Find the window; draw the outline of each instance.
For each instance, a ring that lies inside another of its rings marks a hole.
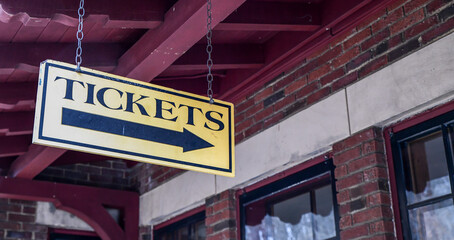
[[[403,234],[405,239],[451,239],[454,235],[454,207],[453,202],[454,198],[453,191],[454,187],[453,156],[453,141],[454,111],[398,132],[391,137],[398,195]]]
[[[203,211],[181,221],[179,221],[163,228],[159,229],[154,232],[154,239],[157,240],[204,240],[206,237],[205,216],[205,212]]]
[[[308,239],[339,239],[338,218],[337,207],[333,177],[333,166],[331,161],[326,161],[322,163],[309,168],[276,181],[261,188],[243,194],[240,198],[241,211],[242,239],[299,239],[303,240]]]

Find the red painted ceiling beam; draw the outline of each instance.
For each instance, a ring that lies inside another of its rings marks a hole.
[[[0,83],[0,103],[7,104],[15,104],[20,101],[32,100],[36,99],[37,80],[36,82],[20,82],[16,83],[12,82]]]
[[[55,148],[31,144],[27,152],[21,155],[12,163],[7,176],[20,178],[31,179],[38,175],[41,172],[48,166],[62,155],[67,150]]]
[[[17,135],[15,136],[0,136],[0,157],[17,156],[27,152],[29,144],[31,143],[32,136],[30,135]]]
[[[7,135],[24,135],[32,133],[34,117],[34,111],[19,111],[17,112],[0,112],[0,136],[4,134]]]
[[[94,1],[86,1],[84,5],[86,12],[85,17],[92,15],[105,16],[104,27],[120,28],[122,27],[131,28],[154,28],[161,24],[164,18],[164,14],[168,7],[168,1],[164,0],[143,1],[141,0],[130,0],[126,2],[122,0],[98,0]],[[0,0],[0,21],[7,22],[18,20],[28,26],[45,26],[52,19],[66,25],[72,25],[77,24],[78,18],[77,11],[79,7],[79,1],[65,0],[23,0],[19,1],[15,0]]]
[[[320,27],[321,21],[320,17],[321,5],[319,4],[315,4],[292,2],[271,2],[247,1],[240,7],[217,26],[215,30],[244,31],[313,31]]]
[[[52,202],[58,208],[69,212],[79,217],[92,227],[103,240],[134,240],[138,239],[138,218],[139,198],[138,193],[122,191],[81,186],[24,179],[2,177],[0,180],[0,197],[15,199]],[[104,206],[113,207],[119,209],[124,213],[124,231],[107,212]]]
[[[230,44],[213,45],[213,53],[212,58],[214,63],[213,70],[238,69],[258,68],[263,65],[264,61],[263,47],[256,44],[244,44],[240,45]],[[173,71],[196,70],[202,70],[207,71],[206,61],[207,62],[206,44],[197,44],[190,49],[172,64],[165,72]]]
[[[39,67],[39,63],[47,59],[50,59],[72,63],[74,63],[75,47],[76,47],[74,43],[0,43],[0,56],[8,56],[8,61],[0,61],[0,72],[6,73],[10,73],[16,69],[19,69],[28,72],[38,73]],[[111,71],[117,66],[117,60],[126,50],[124,45],[116,43],[83,43],[83,66],[91,68],[100,69]],[[36,91],[36,86],[34,90]]]
[[[119,59],[119,67],[113,72],[116,74],[126,76],[131,78],[149,82],[164,71],[177,59],[201,39],[206,33],[206,25],[207,19],[206,6],[207,2],[204,0],[180,0],[165,14],[165,21],[158,28],[149,31],[132,47]],[[227,1],[221,0],[213,0],[212,7],[212,27],[214,27],[239,7],[246,0],[231,0]]]

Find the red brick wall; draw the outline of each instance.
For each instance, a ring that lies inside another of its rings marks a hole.
[[[130,174],[131,180],[131,186],[135,189],[141,194],[147,192],[163,183],[184,172],[184,170],[173,168],[166,167],[155,165],[143,163],[139,163],[133,168]]]
[[[333,145],[333,160],[336,167],[335,171],[336,187],[338,192],[337,197],[339,206],[341,239],[353,239],[367,237],[370,239],[395,239],[392,208],[389,187],[389,180],[386,160],[385,158],[383,137],[380,129],[372,127],[354,135],[344,140]]]
[[[237,236],[236,205],[236,200],[235,191],[231,190],[228,190],[221,193],[206,199],[206,217],[205,222],[206,226],[207,240],[236,240]]]
[[[135,190],[135,186],[132,184],[130,176],[131,169],[129,169],[124,161],[120,160],[111,160],[109,161],[94,162],[89,164],[76,164],[61,166],[51,166],[47,168],[36,177],[35,180],[53,181],[63,183],[82,185],[88,186],[99,187],[122,190]]]
[[[304,59],[299,66],[286,72],[275,80],[268,83],[261,88],[235,103],[235,120],[236,134],[235,139],[237,143],[269,127],[316,102],[388,65],[409,54],[429,44],[438,38],[454,30],[454,8],[452,0],[396,0],[392,4],[361,22],[355,27],[332,37],[332,41],[327,46],[323,46],[313,52]]]
[[[35,224],[36,214],[36,202],[30,201],[17,200],[7,199],[0,199],[0,239],[24,239],[43,240],[47,240],[47,235],[48,229],[46,226]]]

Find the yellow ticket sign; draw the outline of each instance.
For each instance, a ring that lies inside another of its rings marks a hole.
[[[217,100],[211,104],[209,98],[185,92],[175,90],[82,67],[80,72],[75,72],[75,65],[48,60],[41,64],[40,70],[33,136],[33,143],[143,162],[233,177],[234,173],[234,125],[233,104]]]

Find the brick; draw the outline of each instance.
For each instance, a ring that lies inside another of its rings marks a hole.
[[[409,0],[397,0],[387,6],[388,11],[391,11],[398,8],[401,9],[402,9],[402,5]]]
[[[451,2],[450,0],[435,0],[431,2],[426,6],[426,8],[428,13],[432,13],[440,9],[445,5]]]
[[[382,42],[390,36],[390,33],[389,28],[384,28],[384,29],[377,33],[372,36],[372,37],[365,41],[361,44],[361,48],[363,51],[367,50],[376,45]]]
[[[20,214],[8,213],[8,219],[9,221],[20,222],[34,222],[35,220],[35,216],[33,215],[24,215]]]
[[[312,94],[307,97],[307,105],[309,105],[317,102],[327,96],[331,93],[331,88],[328,86],[327,86]]]
[[[419,48],[420,46],[418,39],[413,39],[407,42],[403,45],[396,49],[392,51],[388,54],[388,61],[391,62],[395,61],[396,60],[402,56],[407,54],[414,50]]]
[[[213,227],[214,232],[217,232],[222,231],[222,230],[231,228],[236,227],[236,223],[235,220],[231,219],[216,223]]]
[[[348,62],[355,57],[359,55],[360,51],[360,50],[359,46],[357,46],[352,48],[332,61],[332,66],[335,68],[337,68],[344,65]]]
[[[392,23],[396,22],[404,16],[402,7],[392,12],[388,13],[388,15],[382,19],[371,25],[372,32],[375,33],[379,32],[386,27]]]
[[[234,210],[235,208],[234,202],[228,199],[225,199],[216,203],[214,203],[213,208],[213,212],[215,213],[222,210],[226,209],[230,209]]]
[[[433,29],[422,35],[422,40],[424,44],[425,44],[441,36],[454,28],[454,18],[451,18],[451,19]]]
[[[63,169],[60,169],[52,167],[49,167],[45,169],[39,174],[46,175],[55,176],[59,176],[63,175],[64,171]]]
[[[312,82],[312,83],[305,86],[296,92],[296,99],[301,99],[299,98],[305,97],[311,93],[319,89],[320,88],[320,84],[317,82]]]
[[[89,174],[96,174],[100,175],[101,173],[101,169],[102,168],[93,166],[85,165],[77,165],[76,169],[81,172],[83,172]]]
[[[269,108],[264,109],[261,111],[255,114],[254,118],[255,120],[255,122],[259,122],[271,115],[274,111],[273,107],[271,106],[267,107]]]
[[[391,203],[391,199],[389,193],[377,192],[367,197],[367,202],[366,202],[368,207],[372,206],[381,205],[390,205]]]
[[[65,170],[64,176],[67,178],[78,180],[88,180],[88,174],[83,172],[79,172],[75,171]]]
[[[322,65],[329,62],[331,60],[338,56],[342,51],[342,47],[340,45],[333,48],[332,48],[325,53],[316,60],[320,66],[321,65]]]
[[[446,20],[454,15],[454,4],[446,8],[439,13],[438,14],[439,17],[443,22],[446,21]]]
[[[334,173],[336,178],[337,179],[341,178],[347,175],[348,174],[348,170],[347,165],[339,165],[341,166],[336,166]]]
[[[352,175],[339,180],[339,179],[337,180],[336,185],[336,189],[339,191],[343,190],[347,188],[352,187],[359,184],[363,182],[363,174],[361,173],[357,173]]]
[[[253,106],[247,110],[246,109],[245,115],[251,117],[264,108],[263,102],[260,102],[260,103]]]
[[[285,96],[284,91],[282,90],[270,96],[265,99],[264,99],[263,103],[263,107],[265,107],[269,106]]]
[[[246,119],[246,120],[238,124],[236,124],[235,129],[236,133],[241,132],[248,128],[254,123],[252,118],[248,119]]]
[[[322,46],[323,47],[318,47],[314,50],[312,52],[309,56],[306,57],[306,60],[309,61],[310,61],[318,57],[327,51],[327,48]]]
[[[370,234],[383,233],[394,233],[394,225],[392,221],[377,221],[379,222],[374,222],[369,224],[369,228]]]
[[[350,204],[341,204],[343,205],[339,205],[339,212],[340,216],[344,216],[350,213]]]
[[[374,139],[382,139],[381,130],[381,129],[375,127],[371,127],[353,135],[353,136],[350,137],[333,145],[333,149],[334,153],[336,153],[350,148],[354,146],[356,146],[363,142],[367,142]]]
[[[323,65],[317,69],[309,73],[307,81],[310,83],[321,78],[321,77],[325,75],[331,71],[331,68],[329,64],[324,64],[326,65]]]
[[[268,118],[264,120],[263,124],[263,128],[265,129],[269,128],[269,127],[274,125],[280,121],[284,117],[284,113],[283,112],[279,112]]]
[[[237,144],[244,140],[245,136],[244,137],[244,133],[239,133],[241,134],[236,134],[235,137],[235,144]]]
[[[384,66],[388,63],[388,60],[386,55],[383,56],[376,59],[375,59],[362,67],[361,68],[358,72],[359,77],[362,78],[376,71]]]
[[[36,206],[36,202],[34,201],[25,200],[9,199],[9,203],[12,204],[28,205],[29,206]]]
[[[23,206],[22,212],[28,214],[35,214],[36,212],[36,207],[27,206]]]
[[[378,56],[385,52],[389,49],[389,46],[388,41],[385,41],[381,43],[377,46],[376,45],[375,52],[375,56]]]
[[[378,219],[384,219],[382,218],[388,219],[392,218],[392,213],[390,208],[388,207],[376,207],[372,208],[367,209],[353,214],[353,224],[368,222]]]
[[[21,226],[20,223],[14,222],[8,222],[0,221],[0,229],[18,230],[20,230]]]
[[[343,68],[336,69],[338,70],[333,71],[320,79],[320,82],[322,86],[326,85],[343,76],[344,76],[345,72]]]
[[[340,43],[345,41],[345,39],[346,39],[355,34],[356,34],[357,31],[356,28],[352,28],[352,29],[347,30],[343,32],[340,33],[342,34],[337,34],[331,42],[330,45],[332,47],[336,46]]]
[[[427,0],[414,0],[407,2],[404,6],[404,10],[406,14],[410,13],[424,6],[429,1]]]
[[[370,25],[374,22],[379,21],[383,18],[384,18],[387,12],[386,9],[379,9],[381,10],[377,11],[371,15],[367,17],[368,18],[362,21],[357,25],[357,29],[362,29]]]
[[[358,44],[362,42],[370,36],[371,36],[371,30],[370,28],[366,28],[351,37],[350,39],[346,40],[343,44],[344,49],[347,50],[351,48],[353,46]]]
[[[352,60],[346,65],[347,71],[350,71],[357,68],[366,62],[370,60],[373,56],[373,51],[370,50],[363,53],[354,59]]]
[[[337,200],[339,204],[342,203],[343,203],[350,200],[350,195],[348,190],[343,190],[345,191],[339,191],[337,194]]]
[[[348,164],[348,168],[350,172],[355,172],[362,169],[369,168],[373,166],[381,166],[385,167],[386,165],[385,159],[383,154],[377,153],[378,154],[368,155],[360,158],[349,162]]]
[[[276,92],[280,90],[284,87],[296,80],[301,78],[303,76],[300,76],[297,74],[294,73],[290,75],[284,78],[283,78],[277,82],[273,85],[273,90]]]
[[[353,239],[358,237],[365,236],[368,234],[368,225],[359,225],[361,226],[357,226],[341,231],[340,236],[341,234],[341,239],[345,239],[345,240],[349,239]]]
[[[270,96],[273,92],[273,87],[268,87],[266,88],[258,93],[258,94],[254,96],[254,100],[256,103]]]
[[[372,140],[373,141],[364,142],[362,146],[362,154],[365,155],[371,153],[384,153],[384,144],[382,141]]]
[[[296,101],[296,95],[294,94],[287,96],[277,102],[273,105],[274,111],[277,112],[290,105]]]
[[[307,106],[305,98],[304,100],[301,100],[297,101],[290,106],[285,109],[283,113],[283,117],[287,117],[303,109]]]
[[[0,207],[0,211],[16,212],[20,213],[22,208],[20,205],[6,204],[1,204]]]
[[[235,123],[241,122],[246,118],[246,114],[244,113],[240,113],[242,114],[235,114]]]
[[[291,94],[292,93],[306,85],[307,85],[307,77],[303,77],[305,78],[301,78],[288,85],[285,89],[285,95]]]
[[[391,49],[395,48],[396,47],[402,43],[403,41],[403,34],[399,34],[395,36],[388,40],[388,48]]]
[[[246,101],[239,104],[235,106],[235,111],[236,113],[240,113],[244,111],[250,107],[254,105],[255,105],[254,99],[248,99],[250,100],[246,100]]]
[[[362,198],[360,198],[355,200],[351,202],[350,203],[350,211],[353,212],[359,210],[360,210],[366,207],[366,199]]]
[[[348,215],[341,217],[339,221],[339,225],[340,229],[344,229],[348,227],[352,226],[352,217],[351,215]]]
[[[364,181],[368,181],[375,180],[380,178],[384,179],[388,179],[388,176],[387,171],[385,168],[375,167],[370,169],[364,170]]]
[[[245,131],[245,137],[249,137],[263,129],[263,122],[260,122],[255,124]]]
[[[334,155],[333,160],[333,161],[336,166],[347,162],[358,158],[361,156],[361,147],[359,146],[348,150],[336,155]]]
[[[353,83],[358,80],[358,72],[355,71],[335,81],[331,86],[333,92],[335,92],[339,89],[343,88]]]
[[[437,16],[431,16],[433,17],[428,18],[421,22],[415,25],[408,29],[404,32],[404,35],[406,39],[410,39],[429,29],[433,26],[439,23],[436,17]]]
[[[354,197],[353,194],[356,197],[360,195],[363,195],[379,191],[383,191],[388,192],[389,190],[389,188],[388,181],[383,179],[378,179],[377,181],[369,182],[362,186],[361,187],[360,191],[358,193],[359,195],[356,195],[356,191],[355,193],[354,190],[349,191],[351,192],[352,198]]]
[[[26,231],[39,232],[46,232],[47,230],[47,226],[39,225],[34,223],[28,224],[30,223],[23,223],[22,226],[22,230]]]
[[[90,165],[102,167],[111,168],[112,166],[110,161],[100,161],[98,162],[92,162],[88,164]],[[74,169],[71,170],[75,170],[75,166],[74,165]]]
[[[413,25],[418,22],[422,21],[424,18],[424,9],[420,9],[420,10],[414,12],[402,19],[401,21],[397,22],[390,26],[390,29],[391,35],[394,35],[407,28]]]

